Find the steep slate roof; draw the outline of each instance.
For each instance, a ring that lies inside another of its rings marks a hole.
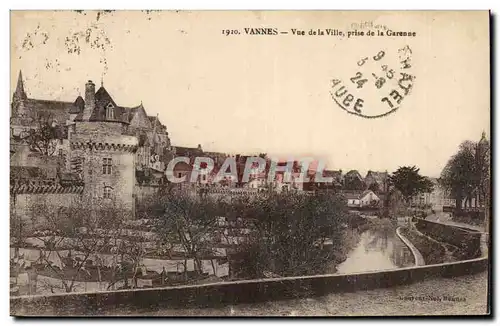
[[[361,180],[363,180],[363,178],[360,173],[356,170],[351,170],[345,174],[345,178],[348,178],[357,177]]]
[[[75,105],[75,103],[69,102],[57,101],[49,100],[31,99],[27,99],[25,103],[26,109],[34,112],[48,114],[52,119],[56,120],[61,124],[65,123],[65,122],[69,117],[70,112],[74,112],[79,109]]]
[[[13,95],[13,100],[14,98],[21,99],[27,99],[27,96],[25,92],[23,82],[22,73],[23,72],[19,71],[18,79],[16,87],[16,89]]]
[[[10,175],[11,179],[23,179],[34,180],[39,179],[37,180],[48,179],[49,175],[48,171],[39,167],[31,166],[11,166],[10,169]]]
[[[203,151],[198,148],[177,146],[173,146],[173,148],[175,151],[175,155],[178,156],[190,156],[203,154]]]
[[[340,170],[324,170],[323,173],[324,176],[332,177],[336,178],[340,178],[342,175],[342,171]]]
[[[89,119],[91,121],[113,121],[125,123],[130,123],[140,109],[144,111],[144,115],[148,125],[153,126],[152,122],[157,121],[156,130],[158,134],[157,137],[162,143],[168,141],[168,134],[164,125],[159,121],[158,117],[148,116],[142,104],[134,107],[128,107],[118,106],[105,88],[102,85],[95,94],[95,107]],[[81,122],[85,105],[85,100],[79,95],[74,102],[57,101],[51,100],[29,99],[25,92],[21,71],[19,74],[16,90],[13,95],[13,101],[17,101],[22,100],[25,105],[27,111],[38,114],[41,113],[47,113],[62,126],[69,118],[69,114],[76,114],[75,120]],[[114,120],[106,119],[106,107],[110,102],[114,107]],[[135,135],[135,131],[131,129],[130,134]]]
[[[127,121],[130,122],[131,122],[133,118],[137,112],[141,105],[138,106],[129,108],[125,108],[125,109],[127,113]]]
[[[331,177],[334,179],[334,183],[338,183],[337,184],[342,181],[342,171],[340,170],[324,170],[323,172],[323,176],[326,177]]]
[[[19,73],[16,89],[13,95],[13,101],[17,100],[21,100],[24,102],[26,110],[34,112],[39,113],[49,114],[53,119],[58,121],[58,123],[63,124],[68,118],[70,112],[75,112],[80,107],[76,105],[76,102],[70,102],[50,100],[36,99],[30,99],[28,98],[24,89],[24,85],[21,70]]]
[[[362,192],[360,196],[360,199],[366,196],[367,194],[372,193],[376,196],[378,197],[373,191],[369,190],[366,190]]]
[[[125,107],[117,106],[112,98],[105,88],[101,86],[95,94],[95,106],[90,116],[89,121],[111,121],[116,122],[129,123],[130,109]],[[114,118],[110,119],[106,117],[106,106],[111,103],[114,108]],[[80,112],[75,119],[77,121],[81,121],[83,116],[83,112]]]
[[[80,96],[78,96],[74,103],[74,104],[70,109],[69,113],[72,114],[77,114],[81,112],[83,112],[85,104],[83,98]]]
[[[158,122],[158,120],[156,116],[148,116],[148,118],[150,121],[152,125],[153,125]]]
[[[363,196],[360,196],[364,193],[361,191],[344,191],[340,193],[347,199],[359,199]]]
[[[145,109],[141,103],[139,106],[132,108],[128,109],[128,118],[129,118],[128,122],[133,126],[140,129],[152,129],[153,127],[150,120],[147,115]]]
[[[83,184],[83,181],[78,174],[70,172],[61,172],[63,173],[59,173],[58,176],[59,180],[62,185],[68,185]]]
[[[344,191],[340,193],[347,199],[361,199],[370,193],[373,193],[373,191],[369,190],[364,190],[366,191]],[[381,197],[377,196],[374,192],[375,195],[376,196],[380,198]]]

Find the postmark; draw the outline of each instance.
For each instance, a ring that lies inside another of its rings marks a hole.
[[[334,76],[331,81],[330,95],[335,104],[348,113],[364,118],[372,119],[385,117],[397,111],[403,104],[406,98],[410,96],[416,77],[413,73],[412,50],[410,46],[406,45],[395,50],[382,49],[360,56],[351,66],[353,71],[347,76]]]

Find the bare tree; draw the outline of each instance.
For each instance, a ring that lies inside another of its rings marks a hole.
[[[29,233],[28,224],[26,220],[22,218],[22,216],[16,212],[15,207],[16,206],[15,202],[17,197],[15,194],[10,194],[13,201],[10,206],[10,246],[14,248],[14,257],[19,257],[19,250],[23,245]]]
[[[217,222],[220,215],[220,203],[209,196],[200,197],[181,190],[171,190],[158,200],[161,205],[161,211],[157,210],[160,233],[164,238],[164,242],[176,243],[180,244],[184,251],[187,258],[193,259],[195,272],[199,275],[203,273],[202,263],[203,257],[214,256],[214,248],[219,244],[215,241],[217,230]],[[187,272],[187,260],[185,260],[185,272]]]
[[[55,153],[57,146],[59,135],[63,127],[56,125],[53,118],[51,114],[38,114],[34,122],[34,128],[30,129],[21,136],[22,141],[26,142],[29,146],[30,150],[35,151],[43,155],[47,156],[51,156]]]
[[[93,214],[89,211],[88,206],[81,202],[66,209],[59,209],[57,213],[52,214],[47,206],[43,204],[37,205],[36,210],[45,219],[39,223],[44,226],[41,230],[35,231],[33,236],[41,242],[39,259],[34,265],[40,265],[61,281],[62,286],[65,292],[73,292],[76,284],[82,273],[90,273],[87,269],[91,260],[98,258],[100,254],[107,251],[110,247],[115,245],[116,235],[120,233],[122,223],[121,216],[115,207],[107,207],[98,204],[92,207],[99,212]],[[96,263],[98,275],[103,264]],[[65,256],[61,253],[64,249],[69,253]]]
[[[137,274],[141,266],[144,267],[142,263],[146,252],[145,248],[141,242],[131,241],[124,239],[117,239],[116,243],[112,250],[116,262],[112,265],[113,271],[113,278],[108,286],[108,289],[113,288],[118,281],[123,281],[123,288],[137,287]],[[128,285],[129,276],[132,276],[132,285]]]

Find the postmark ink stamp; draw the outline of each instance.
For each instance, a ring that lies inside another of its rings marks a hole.
[[[346,78],[341,78],[337,77],[332,79],[330,93],[332,100],[342,109],[351,114],[370,119],[384,117],[393,113],[399,109],[406,98],[410,95],[416,78],[412,73],[412,49],[407,45],[392,52],[382,49],[375,53],[360,57],[354,65],[352,74]]]

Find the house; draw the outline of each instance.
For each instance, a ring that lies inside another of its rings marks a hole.
[[[389,175],[387,171],[385,172],[378,172],[369,170],[366,175],[364,179],[365,184],[367,188],[368,189],[372,190],[377,193],[382,192],[387,192],[388,180]]]
[[[343,180],[344,178],[344,187],[342,187],[346,190],[353,190],[351,191],[357,190],[359,191],[367,189],[364,181],[360,173],[356,170],[351,170],[345,174]]]
[[[197,147],[193,147],[173,146],[172,149],[173,153],[175,157],[187,157],[191,158],[202,157],[204,156],[204,152],[200,144],[199,143]]]
[[[342,195],[346,198],[348,207],[356,208],[369,207],[378,207],[381,203],[381,199],[371,190],[366,190],[364,191],[342,191]]]
[[[428,193],[422,193],[415,196],[411,199],[411,206],[428,206],[436,211],[443,211],[443,207],[456,207],[455,199],[452,199],[449,192],[441,186],[438,178],[428,178],[433,184],[433,188],[432,192]]]
[[[266,165],[267,177],[266,177],[268,185],[279,192],[284,191],[302,191],[304,184],[303,179],[301,179],[301,163],[298,161],[293,161],[290,170],[284,171],[283,170],[289,163],[289,161],[285,160],[283,161],[279,161],[275,163],[270,162]],[[274,180],[269,181],[269,177],[270,167],[272,164],[276,164],[276,168],[280,169],[275,172]]]

